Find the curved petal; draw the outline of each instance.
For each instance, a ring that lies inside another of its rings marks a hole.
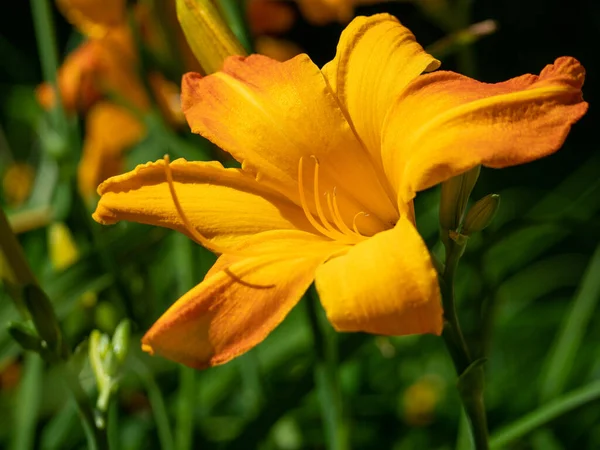
[[[97,46],[95,43],[87,42],[81,45],[68,55],[58,71],[58,83],[63,104],[66,110],[70,113],[80,110],[86,111],[94,102],[100,99],[101,95],[94,81],[94,74],[98,69],[100,61],[98,57]],[[36,93],[38,101],[45,109],[50,110],[55,104],[55,93],[50,84],[46,82],[42,84],[37,88]]]
[[[432,265],[427,247],[411,222],[404,215],[394,229],[383,232],[353,247],[344,255],[330,260],[318,269],[316,275],[316,286],[328,318],[337,331],[359,331],[387,335],[402,335],[428,333],[441,334],[443,324],[441,301],[436,272]]]
[[[423,72],[437,69],[441,63],[430,55],[417,43],[413,34],[394,17],[388,14],[378,14],[368,17],[357,17],[344,30],[339,41],[335,58],[323,67],[322,71],[349,117],[356,131],[380,168],[381,129],[389,107],[410,82]]]
[[[314,271],[331,253],[340,249],[336,244],[302,232],[268,232],[254,238],[252,244],[244,248],[260,256],[242,259],[225,255],[221,256],[205,280],[178,300],[152,327],[141,340],[144,350],[198,369],[225,363],[260,343],[285,317],[297,302],[314,279]]]
[[[310,229],[303,211],[294,204],[277,193],[263,186],[239,169],[226,169],[216,162],[190,162],[180,159],[171,164],[176,193],[190,223],[203,235],[218,244],[230,246],[243,241],[254,234],[276,229]],[[99,186],[98,191],[101,197],[93,217],[100,223],[109,224],[124,220],[162,226],[178,230],[190,236],[177,212],[166,181],[164,161],[160,160],[154,163],[145,164],[126,174],[109,179]]]
[[[112,27],[117,26],[125,22],[126,16],[126,0],[57,0],[57,5],[66,18],[83,33],[94,38],[101,37]]]
[[[320,71],[305,54],[282,63],[260,55],[246,57],[229,57],[222,71],[205,77],[191,73],[184,76],[182,84],[182,100],[183,110],[193,132],[199,133],[233,155],[242,165],[243,169],[254,174],[260,181],[277,189],[299,205],[298,172],[300,158],[310,161],[312,155],[320,161],[323,192],[337,188],[338,198],[345,199],[354,206],[348,213],[349,221],[361,210],[372,214],[364,221],[378,218],[384,223],[397,221],[395,199],[390,198],[381,186],[379,178],[367,154],[356,139]]]
[[[87,116],[86,133],[82,156],[78,168],[78,185],[80,192],[85,199],[93,196],[99,184],[108,178],[122,172],[124,164],[123,152],[144,138],[146,132],[145,127],[130,111],[123,107],[109,102],[101,102],[94,105]]]
[[[481,164],[489,167],[500,168],[524,163],[549,155],[561,147],[571,127],[587,111],[587,103],[583,101],[581,90],[585,73],[583,67],[574,58],[562,57],[546,67],[539,76],[525,75],[502,83],[492,84],[482,83],[452,72],[439,72],[422,76],[408,87],[391,111],[385,124],[382,154],[385,167],[391,183],[399,188],[401,201],[409,201],[416,193]]]

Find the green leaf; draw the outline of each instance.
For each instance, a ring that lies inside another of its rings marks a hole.
[[[600,299],[600,244],[593,255],[571,307],[570,311],[565,317],[563,323],[545,363],[541,383],[540,392],[542,400],[547,400],[554,397],[563,390],[582,342],[584,333],[593,317],[593,313]]]
[[[505,449],[507,445],[555,419],[575,409],[600,398],[600,381],[595,381],[582,388],[572,391],[544,405],[538,409],[517,420],[517,421],[504,427],[492,434],[490,442],[491,449]]]

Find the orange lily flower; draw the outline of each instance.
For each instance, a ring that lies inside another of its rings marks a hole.
[[[187,73],[183,81],[183,110],[192,129],[230,153],[242,164],[242,169],[225,169],[218,162],[157,161],[105,181],[98,189],[101,198],[93,217],[104,225],[126,220],[173,228],[221,255],[201,283],[180,298],[142,338],[143,349],[198,369],[224,363],[259,344],[293,308],[314,280],[329,321],[338,331],[361,331],[384,335],[441,334],[443,321],[437,277],[427,248],[415,227],[413,205],[415,194],[478,165],[500,168],[523,163],[551,154],[561,146],[572,126],[588,109],[580,94],[585,70],[575,59],[564,56],[542,70],[540,76],[524,75],[502,83],[486,84],[452,72],[421,73],[436,70],[440,63],[422,49],[411,32],[390,15],[355,18],[341,35],[336,57],[321,70],[304,54],[283,63],[259,55],[229,58],[222,71],[208,76]]]

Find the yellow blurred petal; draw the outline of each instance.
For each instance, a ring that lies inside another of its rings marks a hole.
[[[19,206],[29,197],[35,176],[35,172],[31,166],[25,163],[21,163],[17,162],[9,165],[4,173],[3,172],[2,182],[4,198],[7,204],[13,206]]]
[[[56,0],[57,5],[65,17],[84,34],[94,38],[101,37],[111,28],[119,25],[125,22],[126,16],[126,0]]]
[[[545,68],[539,76],[525,75],[498,84],[486,84],[452,72],[439,72],[422,76],[409,86],[390,112],[384,128],[382,155],[386,171],[391,182],[400,189],[401,202],[411,201],[416,192],[432,186],[481,164],[489,167],[500,168],[528,162],[549,155],[560,148],[572,125],[587,111],[587,103],[583,101],[581,91],[585,73],[583,67],[573,58],[563,57]]]
[[[397,218],[395,198],[391,199],[381,183],[383,176],[375,170],[367,153],[357,140],[318,68],[306,55],[300,55],[288,61],[281,63],[260,55],[253,55],[247,58],[233,57],[228,59],[222,71],[205,77],[195,74],[185,74],[182,84],[182,107],[192,131],[209,139],[240,161],[244,170],[255,175],[263,184],[272,186],[299,205],[298,173],[300,157],[308,162],[312,174],[313,157],[317,158],[321,168],[322,192],[336,190],[341,203],[342,212],[349,215],[349,224],[358,211],[370,212],[363,222],[370,223],[373,231],[386,227],[380,224],[394,223]]]
[[[173,126],[179,126],[186,123],[181,106],[181,98],[179,86],[165,78],[161,73],[155,72],[148,73],[148,80],[154,94],[157,103],[165,119]]]
[[[171,164],[177,196],[191,224],[204,236],[212,240],[218,245],[229,246],[242,242],[250,236],[266,231],[280,229],[297,229],[312,230],[302,210],[276,192],[260,184],[251,176],[238,169],[226,169],[216,162],[190,162],[180,159]],[[99,187],[98,192],[101,197],[93,217],[98,222],[108,224],[123,220],[145,223],[176,229],[189,235],[177,212],[166,181],[164,161],[138,166],[134,171],[108,180]]]
[[[316,286],[328,318],[337,331],[359,331],[387,335],[401,335],[427,333],[442,334],[442,313],[441,300],[436,272],[432,265],[428,249],[412,223],[404,215],[393,229],[380,233],[350,249],[345,255],[332,259],[316,270]]]
[[[85,111],[104,95],[117,95],[121,97],[133,106],[141,110],[149,109],[150,103],[142,83],[137,74],[137,55],[130,29],[124,25],[112,28],[101,38],[88,40],[68,55],[58,73],[58,82],[64,107],[68,112]],[[44,83],[38,87],[36,94],[39,102],[44,108],[49,109],[55,105],[55,94],[49,85]]]
[[[413,34],[394,17],[387,14],[379,14],[368,17],[356,17],[344,30],[339,41],[335,58],[323,67],[323,72],[334,92],[345,110],[357,133],[367,147],[376,163],[381,168],[381,130],[389,108],[409,83],[424,71],[430,71],[439,67],[439,62],[430,55],[417,43]]]
[[[94,195],[99,184],[106,179],[123,172],[123,152],[144,138],[146,132],[145,127],[136,116],[124,107],[108,102],[100,102],[93,107],[87,117],[85,137],[82,156],[78,168],[78,184],[81,195],[85,198],[89,198]]]
[[[181,27],[185,34],[188,43],[202,67],[203,72],[208,74],[218,71],[227,57],[235,55],[246,55],[245,50],[223,20],[214,4],[209,0],[176,0],[177,14]]]
[[[98,48],[99,69],[96,73],[96,82],[105,94],[116,94],[120,96],[133,106],[143,111],[151,106],[143,84],[138,75],[138,56],[131,30],[128,26],[115,27],[101,39],[93,41]]]
[[[67,226],[61,222],[54,222],[48,229],[48,240],[50,260],[54,269],[58,271],[65,269],[75,263],[79,258],[79,252],[71,232]]]
[[[298,301],[314,279],[314,271],[331,253],[339,250],[338,246],[308,233],[298,232],[277,232],[255,236],[244,249],[261,256],[238,259],[224,255],[219,259],[228,259],[227,263],[219,262],[219,270],[210,271],[205,280],[178,300],[152,327],[142,339],[142,346],[144,350],[198,369],[225,363],[260,343],[285,317]]]

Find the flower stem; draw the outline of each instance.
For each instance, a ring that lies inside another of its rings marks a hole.
[[[440,282],[442,296],[445,315],[445,323],[443,337],[459,377],[458,382],[458,389],[471,429],[476,450],[489,450],[489,440],[483,392],[484,388],[484,373],[482,365],[485,360],[481,359],[474,360],[465,341],[456,312],[454,293],[454,279],[457,266],[466,246],[466,239],[448,239],[446,246],[446,264]]]
[[[328,443],[327,448],[331,450],[348,450],[348,428],[344,418],[342,398],[340,390],[338,373],[335,336],[330,330],[326,329],[318,313],[319,303],[318,295],[312,287],[308,292],[307,305],[309,322],[313,333],[314,344],[317,356],[314,373],[316,386],[321,406],[321,410]]]

